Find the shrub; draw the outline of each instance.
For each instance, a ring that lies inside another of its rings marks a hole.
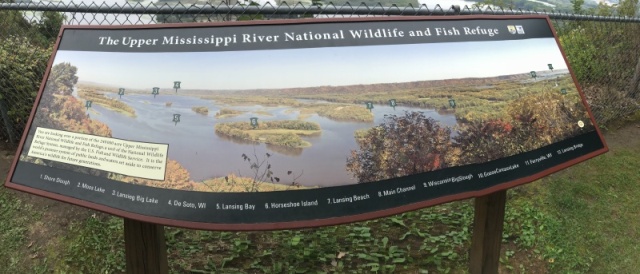
[[[360,149],[351,151],[351,155],[347,160],[347,170],[353,174],[360,183],[380,180],[425,172],[447,167],[447,162],[445,158],[450,151],[451,145],[450,137],[451,129],[442,126],[432,118],[426,116],[421,112],[406,112],[403,116],[390,115],[385,117],[384,123],[365,132],[358,132],[356,141]]]
[[[50,50],[41,48],[33,44],[29,39],[20,37],[9,37],[3,39],[0,43],[0,98],[4,103],[4,107],[8,117],[8,121],[1,121],[9,124],[10,128],[13,128],[13,134],[2,129],[3,134],[11,134],[14,136],[3,136],[1,137],[12,139],[22,132],[29,116],[39,89],[50,53]]]

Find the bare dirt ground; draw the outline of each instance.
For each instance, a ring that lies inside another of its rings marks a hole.
[[[47,250],[57,250],[65,236],[72,221],[81,221],[98,212],[85,208],[34,195],[13,190],[5,189],[15,197],[23,202],[33,212],[24,212],[24,214],[32,214],[35,212],[42,212],[42,215],[32,219],[37,220],[29,225],[26,244],[19,253],[28,256],[29,260],[35,262],[38,259],[47,258],[49,262],[55,261],[56,258],[51,258],[53,254],[45,254]],[[6,178],[14,157],[15,151],[4,148],[0,150],[0,173]],[[25,265],[24,269],[31,269]],[[29,265],[29,261],[24,262]]]
[[[637,145],[640,140],[640,120],[632,123],[628,124],[621,128],[615,129],[605,133],[605,138],[607,143],[610,148],[614,149],[632,145]]]

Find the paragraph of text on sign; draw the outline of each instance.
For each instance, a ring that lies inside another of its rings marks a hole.
[[[29,150],[28,156],[51,160],[96,169],[113,172],[125,175],[156,180],[164,180],[165,174],[168,144],[143,143],[70,132],[38,127]]]

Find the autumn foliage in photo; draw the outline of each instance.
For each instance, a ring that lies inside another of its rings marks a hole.
[[[72,95],[73,89],[78,80],[77,74],[77,68],[69,63],[61,63],[56,65],[52,68],[36,114],[34,124],[31,128],[42,127],[63,130],[106,137],[111,137],[111,129],[105,124],[90,118],[82,102]]]
[[[401,116],[394,115],[386,117],[385,122],[362,133],[356,135],[359,150],[352,150],[347,162],[347,170],[356,177],[359,183],[376,181],[421,173],[454,166],[481,163],[530,151],[594,129],[584,108],[576,98],[567,99],[565,95],[548,91],[530,95],[511,101],[506,109],[506,114],[504,118],[479,119],[473,120],[458,118],[458,126],[451,128],[443,126],[422,112],[406,112]],[[582,127],[577,121],[583,121]]]
[[[451,149],[452,144],[450,139],[451,129],[441,126],[433,118],[427,117],[421,112],[407,112],[401,116],[392,115],[385,117],[385,124],[370,129],[356,139],[360,150],[351,152],[351,156],[347,159],[347,169],[357,177],[359,182],[368,182],[425,172],[447,167],[446,155]]]

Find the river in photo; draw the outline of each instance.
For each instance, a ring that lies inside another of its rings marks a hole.
[[[239,106],[217,105],[214,101],[176,94],[163,94],[158,96],[138,94],[123,95],[120,100],[135,109],[136,117],[130,117],[94,104],[89,112],[91,118],[107,124],[111,129],[114,138],[145,142],[169,144],[168,158],[177,161],[190,172],[191,178],[196,181],[233,174],[245,177],[254,177],[256,172],[250,169],[250,163],[243,159],[243,154],[259,161],[265,160],[267,152],[271,155],[268,160],[274,175],[280,178],[280,183],[291,184],[296,176],[300,176],[296,182],[306,186],[334,186],[358,183],[346,170],[346,162],[351,150],[357,149],[357,145],[353,137],[356,130],[382,124],[385,114],[403,115],[405,111],[420,111],[444,125],[453,126],[457,123],[454,114],[439,114],[433,110],[399,106],[393,107],[376,104],[372,110],[375,118],[373,123],[336,121],[315,115],[304,120],[319,123],[323,132],[318,136],[304,137],[312,146],[304,148],[292,148],[254,143],[216,135],[214,128],[216,123],[242,121],[249,123],[251,117],[258,117],[258,123],[273,120],[297,120],[299,113],[290,107]],[[246,111],[246,113],[230,118],[219,119],[214,116],[222,108]],[[209,109],[208,115],[198,114],[191,109],[196,106],[203,106]],[[118,98],[116,93],[104,93],[107,97]],[[180,119],[177,123],[173,121],[174,114],[180,114]],[[286,175],[291,170],[292,174]]]

